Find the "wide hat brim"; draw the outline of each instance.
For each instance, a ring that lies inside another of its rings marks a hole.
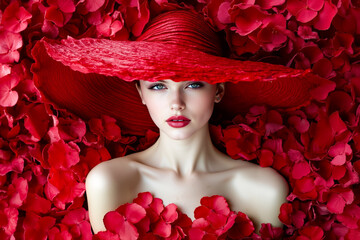
[[[265,105],[277,108],[293,109],[305,105],[312,99],[323,100],[335,87],[335,83],[317,76],[308,71],[298,70],[279,65],[258,62],[242,61],[215,56],[182,46],[166,43],[139,41],[116,41],[104,39],[94,39],[86,38],[78,40],[70,38],[57,41],[44,38],[36,43],[32,51],[35,62],[32,66],[35,84],[46,100],[59,108],[64,108],[86,119],[103,115],[108,115],[118,120],[125,134],[143,135],[146,130],[155,128],[146,108],[141,102],[133,81],[138,80],[155,81],[169,79],[176,81],[203,81],[213,84],[223,82],[227,82],[225,95],[222,101],[216,105],[216,112],[229,119],[238,114],[244,112],[254,105]]]

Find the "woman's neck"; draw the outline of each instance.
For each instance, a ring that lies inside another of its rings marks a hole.
[[[180,176],[188,176],[195,172],[203,172],[209,170],[209,161],[214,158],[214,156],[217,152],[211,141],[208,125],[206,125],[190,137],[184,140],[175,140],[162,133],[156,143],[150,148],[148,152],[151,156],[154,166],[165,169],[170,169],[176,172]]]

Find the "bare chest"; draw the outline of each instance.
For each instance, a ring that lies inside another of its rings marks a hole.
[[[232,177],[227,174],[216,173],[210,174],[200,174],[184,177],[180,177],[173,173],[163,173],[161,174],[141,174],[141,178],[138,183],[136,191],[143,192],[149,191],[156,197],[160,198],[164,201],[164,205],[167,205],[171,203],[175,203],[179,207],[182,212],[186,213],[189,217],[194,218],[193,214],[196,207],[200,206],[200,201],[202,197],[206,196],[221,195],[228,198],[233,190],[233,182]]]

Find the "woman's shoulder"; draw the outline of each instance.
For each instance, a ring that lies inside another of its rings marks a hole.
[[[289,191],[287,181],[276,170],[268,167],[262,167],[254,163],[241,161],[244,162],[237,168],[234,169],[233,175],[230,187],[232,194],[230,193],[232,205],[235,210],[242,210],[246,209],[247,214],[257,220],[255,223],[260,230],[260,223],[271,223],[275,226],[281,226],[278,217],[280,207],[285,201]]]
[[[103,185],[99,187],[102,187],[109,184],[109,182],[121,182],[121,179],[126,180],[130,177],[134,177],[137,171],[134,158],[131,155],[127,156],[116,158],[106,161],[100,163],[93,168],[91,170],[88,174],[86,178],[86,182],[87,188],[90,186],[94,186]]]
[[[254,163],[249,162],[240,160],[236,160],[242,162],[237,164],[238,166],[234,170],[235,179],[242,182],[249,182],[249,184],[253,184],[259,187],[263,186],[269,190],[277,191],[281,192],[288,191],[288,185],[284,177],[274,169],[269,167],[262,167]]]

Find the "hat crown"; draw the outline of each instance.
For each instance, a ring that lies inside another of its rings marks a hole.
[[[222,44],[218,34],[215,31],[212,26],[207,23],[202,15],[193,11],[185,10],[175,10],[160,14],[156,17],[146,26],[142,35],[137,38],[137,41],[141,41],[162,42],[171,43],[202,51],[209,54],[220,56],[223,54]]]

